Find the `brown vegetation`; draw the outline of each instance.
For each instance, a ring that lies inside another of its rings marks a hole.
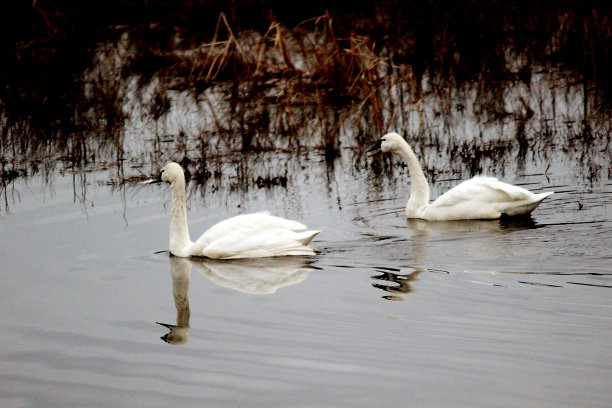
[[[573,151],[570,147],[595,145],[609,157],[610,45],[612,37],[609,8],[605,1],[586,4],[569,1],[539,3],[528,9],[516,2],[431,3],[386,1],[350,13],[336,8],[307,19],[273,2],[247,2],[241,11],[235,4],[211,18],[212,2],[187,2],[190,12],[181,14],[178,25],[170,23],[177,12],[171,4],[117,3],[127,11],[123,19],[131,25],[117,25],[108,12],[97,16],[90,10],[82,21],[73,17],[86,15],[78,5],[36,1],[34,11],[45,18],[27,33],[41,37],[17,39],[14,46],[4,45],[1,51],[8,59],[0,75],[0,115],[2,175],[30,174],[59,160],[66,166],[83,168],[129,164],[134,167],[171,158],[190,165],[194,174],[208,175],[211,161],[225,154],[319,148],[328,162],[333,162],[343,147],[358,148],[389,130],[398,130],[411,139],[419,151],[443,152],[472,174],[481,171],[483,160],[499,160],[511,153],[523,156],[535,149]],[[128,144],[136,118],[149,135],[139,142],[147,153],[135,153]],[[204,123],[167,124],[175,115],[183,116],[194,109]],[[248,18],[263,3],[262,14]],[[321,11],[316,1],[308,12]],[[575,99],[582,103],[579,111],[573,109]],[[86,22],[98,23],[86,31]]]

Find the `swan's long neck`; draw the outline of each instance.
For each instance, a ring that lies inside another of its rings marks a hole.
[[[173,255],[180,256],[187,256],[184,252],[191,243],[188,230],[186,209],[185,190],[185,183],[184,179],[177,179],[172,185],[172,199],[170,223],[170,251]]]
[[[408,143],[404,141],[400,146],[398,153],[403,157],[408,167],[411,183],[411,193],[406,208],[407,214],[412,215],[428,206],[429,202],[429,186],[418,160]]]

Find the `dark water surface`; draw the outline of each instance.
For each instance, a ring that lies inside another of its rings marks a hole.
[[[31,28],[33,39],[15,39],[23,32],[11,29],[0,50],[6,62],[0,70],[0,272],[0,407],[397,407],[609,407],[612,400],[612,197],[609,45],[611,36],[607,2],[594,2],[592,9],[564,1],[539,4],[533,15],[510,1],[445,9],[406,3],[400,11],[376,1],[375,14],[365,12],[351,19],[331,12],[292,26],[266,22],[264,29],[236,28],[241,19],[232,15],[180,28],[163,21],[126,27],[130,19],[94,29],[67,29],[61,23],[106,20],[110,13],[79,20],[50,3],[34,2],[41,25]],[[142,183],[172,159],[188,170],[187,205],[192,240],[221,219],[242,213],[266,210],[323,231],[313,240],[318,256],[230,262],[180,259],[167,256],[170,186]],[[433,198],[472,175],[484,173],[537,192],[554,191],[526,220],[436,222],[404,219],[410,180],[399,158],[365,157],[364,150],[387,131],[399,131],[409,140],[424,167]],[[154,14],[162,9],[118,2]]]

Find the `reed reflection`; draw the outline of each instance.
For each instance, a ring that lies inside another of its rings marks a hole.
[[[189,296],[190,278],[192,267],[216,285],[231,289],[242,293],[262,295],[273,294],[280,288],[303,282],[307,278],[310,270],[319,269],[312,265],[313,259],[306,257],[284,257],[234,260],[222,260],[183,258],[170,256],[170,268],[173,293],[177,315],[175,324],[156,322],[171,331],[160,338],[171,345],[183,345],[188,342],[190,327],[190,317]]]
[[[589,146],[607,146],[610,119],[609,42],[609,22],[598,3],[576,8],[572,2],[553,8],[501,3],[466,9],[462,2],[450,3],[441,15],[410,3],[394,1],[367,7],[368,12],[334,13],[333,8],[318,16],[314,7],[302,21],[292,6],[282,21],[284,6],[263,18],[238,6],[234,12],[247,14],[245,19],[228,18],[222,9],[212,8],[194,30],[185,19],[175,17],[172,24],[129,24],[106,21],[92,27],[90,18],[79,18],[80,7],[54,14],[53,20],[64,20],[65,28],[87,23],[87,27],[55,36],[35,35],[23,28],[41,23],[27,14],[23,24],[17,24],[0,53],[3,58],[0,92],[0,143],[1,179],[8,183],[15,178],[26,178],[41,172],[92,171],[129,163],[128,180],[151,163],[187,160],[202,178],[217,171],[210,163],[211,156],[222,155],[229,159],[241,154],[317,148],[332,163],[345,147],[357,148],[392,129],[410,136],[424,159],[440,157],[440,163],[428,162],[427,173],[476,174],[486,170],[502,175],[512,156],[517,156],[519,171],[531,152],[545,169],[551,157],[563,157],[580,168],[575,173],[592,181],[607,178],[609,152]],[[491,21],[504,35],[482,35],[474,21]],[[160,6],[158,20],[184,11],[168,4]],[[285,183],[282,174],[261,174],[263,182]],[[396,31],[379,24],[392,24],[396,17],[415,24],[399,24]],[[450,9],[462,14],[449,25]],[[99,18],[117,18],[102,12]],[[528,13],[533,19],[517,18]],[[268,21],[275,13],[279,21]]]

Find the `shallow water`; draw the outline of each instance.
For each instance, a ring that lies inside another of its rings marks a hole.
[[[561,167],[542,173],[505,175],[505,180],[539,191],[556,190],[556,194],[542,203],[529,220],[433,223],[415,220],[407,223],[403,214],[409,181],[404,171],[368,178],[370,162],[345,149],[331,167],[320,152],[299,155],[302,168],[291,167],[287,186],[227,191],[212,183],[202,187],[189,184],[189,221],[192,238],[217,221],[239,213],[266,209],[324,231],[312,242],[321,252],[316,257],[233,262],[194,262],[169,258],[167,251],[169,192],[168,185],[112,184],[112,170],[17,179],[3,191],[6,207],[1,219],[2,318],[0,363],[1,405],[5,407],[105,407],[130,401],[130,406],[357,407],[409,405],[471,407],[475,406],[606,407],[612,395],[609,385],[612,356],[609,341],[612,335],[612,224],[609,180],[587,185]],[[161,340],[170,330],[155,322],[179,326],[170,337],[178,346]],[[457,182],[440,180],[432,190],[433,196]]]

